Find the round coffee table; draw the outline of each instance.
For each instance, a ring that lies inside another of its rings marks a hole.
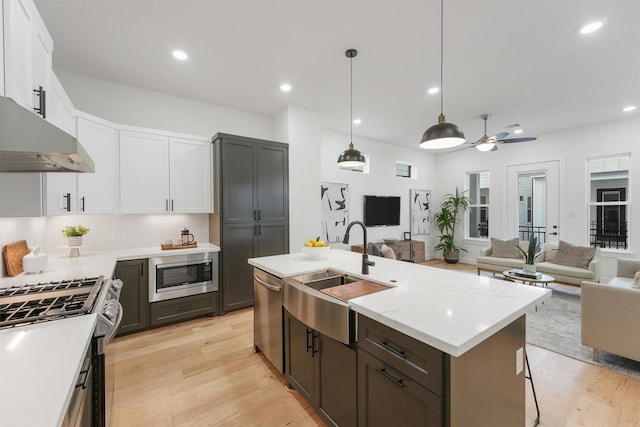
[[[545,286],[549,283],[555,281],[555,277],[545,274],[541,274],[538,278],[525,277],[517,274],[512,270],[507,270],[502,273],[505,278],[512,280],[519,281],[526,284],[532,285],[536,285],[539,283]]]

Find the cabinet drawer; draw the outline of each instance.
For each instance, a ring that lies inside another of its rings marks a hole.
[[[213,292],[203,294],[152,303],[151,306],[151,325],[157,325],[192,318],[207,314],[215,314],[217,303],[217,292]]]
[[[417,340],[359,314],[357,320],[358,326],[357,344],[359,349],[365,350],[377,358],[421,384],[438,395],[443,396],[443,372],[444,356],[442,352]]]

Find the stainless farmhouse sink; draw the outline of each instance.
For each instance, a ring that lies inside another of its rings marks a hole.
[[[283,286],[283,306],[296,318],[317,331],[342,343],[349,344],[355,341],[355,313],[349,309],[347,301],[353,298],[385,290],[388,286],[366,280],[362,280],[338,273],[331,270],[327,270],[291,277],[286,279]]]

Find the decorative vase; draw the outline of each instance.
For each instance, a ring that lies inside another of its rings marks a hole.
[[[72,247],[75,246],[82,246],[82,237],[84,236],[67,236],[68,246]]]
[[[527,272],[531,272],[534,273],[536,272],[536,268],[535,264],[526,264],[526,262],[523,266],[523,270]]]
[[[459,251],[457,250],[453,250],[455,251],[450,251],[443,254],[445,262],[449,264],[454,264],[458,263],[459,259]]]

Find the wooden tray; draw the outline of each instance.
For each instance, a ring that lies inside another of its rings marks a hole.
[[[186,245],[178,245],[168,244],[170,245],[161,244],[161,249],[164,250],[186,249],[191,248],[197,248],[197,242],[193,242]]]
[[[390,288],[387,286],[364,280],[333,287],[322,289],[320,291],[326,294],[346,302],[350,299],[382,291]]]
[[[3,249],[3,255],[5,262],[7,273],[10,276],[14,276],[23,273],[23,257],[30,252],[26,240],[23,240],[8,244]]]

